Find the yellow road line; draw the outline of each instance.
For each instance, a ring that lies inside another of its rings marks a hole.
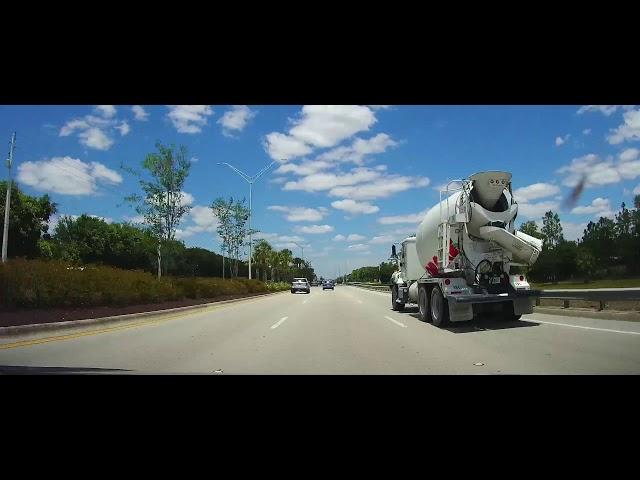
[[[160,319],[137,322],[119,326],[109,327],[101,329],[56,336],[40,338],[4,344],[0,344],[0,350],[15,348],[71,339],[126,329],[161,323],[170,320],[204,313],[216,310],[227,308],[238,302],[231,302],[231,303],[220,305],[216,305],[179,314],[164,316]]]

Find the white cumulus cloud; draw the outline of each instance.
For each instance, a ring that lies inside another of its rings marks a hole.
[[[308,226],[296,227],[296,231],[299,233],[310,234],[320,234],[332,232],[335,227],[328,225],[314,225]]]
[[[112,146],[114,142],[104,131],[99,128],[94,127],[85,130],[79,133],[80,143],[88,147],[99,150],[108,150]]]
[[[633,105],[587,105],[580,108],[577,113],[582,114],[586,112],[599,112],[605,115],[605,116],[609,116],[616,112],[619,108],[628,109],[633,107]]]
[[[78,118],[70,120],[63,125],[59,132],[59,136],[64,137],[76,134],[81,144],[89,148],[105,151],[109,149],[114,144],[113,135],[115,130],[118,130],[121,136],[128,134],[131,129],[126,121],[120,121],[115,117],[117,112],[114,106],[110,105],[98,105],[94,110],[97,115],[87,115],[82,118]]]
[[[378,219],[378,223],[387,225],[400,224],[406,223],[407,224],[419,224],[423,219],[429,209],[426,209],[420,212],[412,214],[389,216],[382,217]]]
[[[395,239],[393,236],[389,235],[383,235],[379,236],[376,236],[372,238],[369,242],[371,244],[390,244],[394,243]]]
[[[537,183],[524,187],[513,190],[514,199],[519,202],[526,203],[536,199],[552,196],[560,192],[559,187],[555,185],[546,183]]]
[[[333,188],[329,191],[329,196],[336,196],[345,197],[357,200],[370,200],[378,198],[386,198],[394,194],[414,188],[427,187],[431,181],[425,177],[412,177],[397,175],[385,175],[369,183],[360,184],[356,186],[341,186]]]
[[[226,136],[231,136],[235,133],[241,132],[246,126],[251,119],[255,117],[256,112],[251,110],[247,105],[234,105],[232,109],[225,112],[223,116],[219,119],[217,123],[221,124],[223,128],[223,134]]]
[[[619,156],[619,158],[621,162],[625,162],[635,160],[640,156],[640,150],[636,148],[631,148],[624,150]]]
[[[322,220],[328,213],[327,209],[323,207],[318,208],[296,207],[291,207],[275,205],[267,207],[268,210],[284,212],[286,220],[293,222],[299,222],[304,221],[313,222]]]
[[[330,148],[361,131],[367,131],[376,121],[375,115],[372,110],[366,106],[356,105],[304,105],[299,118],[293,120],[293,127],[285,134],[277,132],[272,132],[265,137],[264,145],[266,150],[273,159],[280,161],[309,154],[315,148]]]
[[[124,120],[121,124],[115,127],[120,133],[123,136],[127,135],[130,131],[130,128],[127,122],[125,121]]]
[[[399,145],[390,136],[384,133],[381,133],[371,138],[367,139],[356,138],[350,146],[341,146],[328,151],[320,155],[317,159],[327,161],[350,162],[361,164],[367,155],[383,153],[389,148]]]
[[[376,121],[375,115],[368,107],[359,105],[305,105],[302,110],[302,118],[295,122],[295,126],[289,130],[290,135],[303,141],[311,146],[327,148],[331,147],[359,132],[368,130]]]
[[[195,134],[201,132],[203,127],[207,124],[207,118],[213,114],[213,109],[208,105],[168,105],[169,111],[167,115],[176,129],[180,133]]]
[[[584,177],[586,188],[617,183],[624,179],[633,180],[640,175],[640,160],[628,160],[615,162],[612,156],[603,159],[593,153],[573,159],[571,163],[557,170],[557,173],[564,174],[563,186],[575,187]],[[632,156],[628,152],[626,156]]]
[[[346,200],[335,201],[330,204],[336,209],[346,211],[352,214],[371,214],[379,212],[379,207],[366,202],[357,202],[353,200],[349,199],[344,199]]]
[[[571,214],[595,214],[599,215],[605,213],[611,212],[611,206],[610,201],[611,200],[599,197],[592,201],[590,205],[583,206],[579,206],[572,209]]]
[[[95,108],[96,112],[106,118],[113,118],[116,114],[117,112],[115,106],[111,105],[97,105]]]
[[[273,132],[265,136],[264,147],[272,159],[283,162],[288,160],[308,154],[312,152],[312,148],[307,145],[302,141],[293,137],[277,132]]]
[[[18,166],[18,181],[32,187],[37,190],[68,195],[89,195],[97,193],[99,183],[103,183],[116,185],[122,182],[122,175],[98,162],[87,163],[68,156],[63,157],[54,157],[48,160],[36,161],[27,161]]]
[[[134,105],[133,107],[132,105],[132,112],[133,110],[135,120],[140,121],[145,121],[147,120],[149,115],[142,106],[138,105]]]
[[[183,222],[184,229],[181,235],[183,239],[196,233],[206,232],[211,233],[215,233],[219,223],[218,219],[211,208],[207,206],[196,205],[192,207],[189,212],[185,217]],[[186,205],[193,203],[193,196],[183,191],[183,203]]]
[[[560,205],[558,201],[542,201],[544,202],[532,203],[518,203],[518,211],[519,215],[525,217],[530,218],[534,218],[543,217],[547,211],[557,211]]]
[[[623,117],[624,123],[620,125],[616,128],[611,130],[611,132],[607,139],[610,144],[619,144],[625,141],[636,141],[640,140],[640,109],[635,110],[630,110],[624,113]]]

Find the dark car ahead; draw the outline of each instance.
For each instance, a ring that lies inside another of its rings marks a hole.
[[[310,293],[310,285],[307,279],[305,278],[294,278],[291,285],[291,293],[293,294],[299,291],[302,291],[308,294]]]
[[[333,281],[329,280],[325,280],[322,285],[323,290],[329,289],[334,290],[334,285]]]

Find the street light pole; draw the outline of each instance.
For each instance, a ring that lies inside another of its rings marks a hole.
[[[218,162],[217,165],[226,165],[240,175],[249,185],[249,274],[248,278],[252,280],[252,185],[257,180],[273,166],[276,162],[275,160],[252,177],[249,176],[232,165],[225,162]]]
[[[301,248],[301,257],[304,262],[304,247],[296,242],[291,242],[294,243],[296,245],[300,248]]]

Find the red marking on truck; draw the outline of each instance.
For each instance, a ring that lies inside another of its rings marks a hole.
[[[426,270],[433,276],[437,276],[438,272],[438,268],[437,266],[438,260],[437,256],[432,256],[432,261],[428,263],[425,267]]]
[[[449,261],[451,261],[456,257],[457,257],[459,253],[459,249],[456,248],[453,244],[452,240],[450,238],[449,253]]]

